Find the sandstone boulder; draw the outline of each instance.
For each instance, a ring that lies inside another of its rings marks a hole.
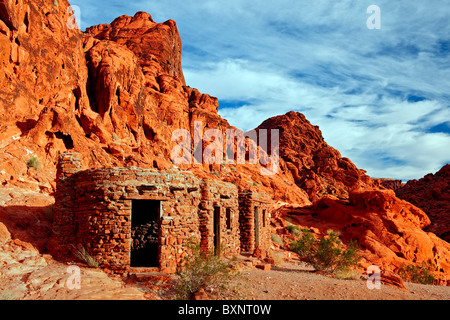
[[[405,200],[410,202],[425,211],[432,222],[426,229],[426,230],[434,233],[449,243],[450,239],[450,164],[447,164],[434,174],[429,174],[418,180],[410,180],[405,185],[398,189],[396,191],[397,196]]]
[[[4,224],[0,222],[0,242],[4,242],[10,240],[11,236],[11,235],[7,228]]]
[[[363,258],[361,265],[364,269],[371,265],[377,265],[380,269],[397,273],[405,265],[414,264],[419,265],[423,262],[431,263],[434,267],[434,274],[439,283],[447,284],[450,271],[450,244],[422,229],[430,224],[430,219],[423,211],[411,204],[396,197],[392,190],[367,190],[350,193],[349,200],[342,200],[328,196],[317,201],[310,207],[296,207],[289,206],[279,208],[274,215],[275,219],[288,219],[294,224],[309,228],[318,228],[322,236],[329,228],[341,232],[341,238],[347,243],[351,240],[358,242]]]

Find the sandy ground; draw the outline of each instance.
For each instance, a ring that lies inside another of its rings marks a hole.
[[[2,220],[12,232],[11,239],[0,243],[0,300],[166,300],[175,298],[172,282],[137,282],[117,276],[111,276],[97,269],[80,266],[80,288],[72,289],[68,286],[73,275],[67,268],[71,265],[54,261],[51,256],[39,253],[38,247],[42,245],[41,240],[48,235],[49,225],[42,222],[52,201],[49,197],[35,192],[25,192],[19,189],[3,189],[0,193],[0,213]],[[242,270],[231,286],[232,290],[223,298],[227,299],[256,300],[450,300],[450,287],[435,286],[406,283],[407,292],[382,284],[380,289],[368,290],[366,279],[352,280],[341,280],[314,273],[308,265],[297,263],[285,263],[268,271],[256,269]],[[31,225],[33,231],[30,236]]]
[[[367,280],[362,278],[358,280],[345,280],[333,278],[314,273],[311,268],[304,264],[297,264],[287,263],[280,266],[274,267],[269,271],[256,270],[244,271],[234,283],[237,289],[238,294],[236,298],[248,300],[368,300],[450,300],[450,287],[405,283],[408,292],[392,286],[381,284],[380,289],[374,289],[370,290],[367,285]]]
[[[168,281],[149,281],[139,282],[117,276],[108,275],[101,270],[80,266],[80,289],[72,289],[68,286],[72,274],[67,270],[69,265],[53,261],[47,257],[35,252],[31,252],[10,243],[14,250],[8,250],[9,254],[3,252],[2,257],[3,262],[9,261],[0,266],[0,299],[31,300],[167,300],[175,298],[174,284],[176,277]],[[366,279],[350,280],[338,279],[315,273],[307,264],[291,263],[285,263],[280,266],[273,266],[270,271],[254,269],[240,271],[231,283],[229,292],[222,298],[226,300],[382,300],[450,300],[450,287],[405,283],[408,291],[404,291],[398,288],[382,284],[380,289],[368,290]]]

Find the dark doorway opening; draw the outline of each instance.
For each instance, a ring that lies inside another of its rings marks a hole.
[[[231,212],[231,208],[226,208],[226,222],[227,230],[231,230],[232,228],[231,222],[232,218]]]
[[[215,255],[219,255],[220,253],[220,245],[221,247],[220,238],[220,216],[221,208],[216,206],[215,208],[214,206],[214,225],[213,229],[214,233],[214,251]]]
[[[254,207],[254,225],[255,247],[259,247],[260,245],[260,224],[259,219],[260,221],[259,212],[259,207]]]
[[[130,267],[159,267],[159,236],[160,220],[161,202],[154,200],[132,200],[131,227],[131,236],[132,240],[131,249],[131,256]]]

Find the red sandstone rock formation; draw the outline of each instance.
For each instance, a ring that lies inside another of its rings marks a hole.
[[[171,151],[177,142],[170,140],[174,129],[189,129],[193,135],[195,122],[202,122],[203,129],[216,128],[223,131],[232,127],[217,114],[219,103],[217,99],[187,86],[181,68],[181,43],[175,22],[155,23],[148,13],[139,12],[133,17],[123,16],[108,24],[90,27],[85,34],[66,25],[70,17],[67,0],[18,1],[0,0],[0,110],[2,117],[0,128],[0,182],[6,186],[10,185],[50,192],[54,189],[57,159],[60,152],[68,150],[81,152],[84,168],[132,165],[162,169],[172,167]],[[257,129],[280,129],[280,171],[274,176],[261,176],[261,165],[185,165],[184,169],[189,169],[200,178],[217,179],[235,183],[240,189],[252,189],[267,193],[275,199],[305,206],[315,201],[314,207],[301,209],[303,213],[313,211],[307,226],[321,228],[327,224],[337,227],[345,236],[359,239],[367,252],[367,260],[395,268],[399,261],[434,260],[445,273],[449,274],[448,261],[450,255],[447,243],[420,230],[429,223],[422,211],[384,191],[375,190],[379,184],[325,142],[318,127],[312,125],[299,113],[292,112],[266,121]],[[27,166],[27,162],[34,155],[41,161],[42,169]],[[436,188],[434,197],[446,196],[443,188]],[[9,230],[14,238],[14,230]]]
[[[446,241],[450,243],[450,164],[447,164],[435,174],[429,174],[418,180],[410,180],[401,188],[396,191],[396,195],[400,198],[410,202],[425,211],[432,223],[424,230],[426,230],[434,233]]]
[[[404,183],[400,180],[385,178],[372,178],[372,179],[379,187],[396,191],[404,186]]]
[[[181,67],[181,42],[175,22],[171,20],[161,23],[155,23],[149,14],[139,11],[134,17],[124,16],[118,18],[111,23],[90,27],[85,34],[66,26],[68,3],[63,0],[56,5],[50,0],[38,5],[33,1],[15,6],[7,0],[1,13],[4,24],[0,38],[11,53],[0,61],[2,71],[6,76],[1,84],[7,90],[0,92],[1,110],[5,117],[0,125],[0,159],[3,165],[0,177],[2,183],[53,191],[58,153],[67,150],[81,152],[85,168],[132,165],[162,169],[172,167],[171,152],[177,142],[170,139],[175,129],[189,129],[193,135],[195,122],[202,122],[203,129],[216,128],[222,131],[231,128],[227,121],[218,115],[218,99],[186,86]],[[183,167],[201,176],[233,182],[243,189],[257,188],[290,202],[309,203],[309,199],[303,190],[295,188],[289,172],[272,177],[261,177],[260,168],[253,165],[192,165]],[[43,171],[27,167],[27,162],[34,154],[42,164]],[[16,52],[20,52],[25,58],[17,61]]]
[[[184,86],[184,79],[181,69],[181,45],[175,23],[171,21],[161,24],[154,23],[148,14],[138,13],[133,18],[124,16],[112,23],[111,33],[106,32],[107,25],[101,26],[103,33],[96,38],[67,26],[70,16],[67,12],[68,4],[65,0],[55,2],[47,0],[40,3],[33,1],[1,1],[0,6],[0,41],[3,45],[0,60],[1,86],[4,90],[0,92],[0,112],[4,115],[0,128],[0,160],[3,164],[0,178],[2,183],[52,190],[57,156],[61,151],[75,150],[83,153],[86,167],[117,166],[133,164],[142,166],[164,168],[170,166],[171,134],[174,128],[189,127],[189,100],[192,90]],[[34,170],[27,168],[27,162],[33,155],[37,156],[45,170]],[[204,109],[217,110],[217,100],[202,98]],[[131,35],[141,32],[138,38]],[[106,39],[106,34],[110,37],[116,41]]]
[[[66,25],[69,15],[66,11],[68,5],[66,1],[55,2],[51,1],[18,1],[6,0],[0,2],[0,41],[2,50],[0,56],[0,112],[2,116],[0,127],[0,161],[2,165],[0,181],[28,187],[39,184],[41,188],[51,189],[48,183],[53,180],[54,172],[51,167],[54,159],[52,154],[73,144],[77,144],[83,135],[82,130],[76,130],[74,125],[61,125],[65,123],[77,123],[73,111],[86,95],[84,93],[86,87],[87,71],[81,40],[82,36],[81,32],[69,29]],[[27,170],[26,162],[33,154],[37,155],[46,169],[36,174]]]
[[[94,26],[86,30],[86,33],[100,40],[110,40],[126,47],[136,54],[139,59],[139,63],[145,73],[149,78],[149,83],[153,83],[156,89],[160,89],[160,84],[153,81],[159,76],[165,74],[177,80],[183,85],[185,85],[181,64],[182,44],[175,21],[169,20],[161,24],[154,22],[150,14],[143,12],[137,12],[134,17],[122,16],[114,20],[110,25],[106,24]]]
[[[411,204],[396,197],[392,190],[368,190],[351,192],[348,200],[341,200],[329,195],[317,201],[311,206],[302,208],[289,206],[281,207],[273,213],[276,233],[290,237],[286,230],[286,220],[293,224],[311,228],[317,235],[322,236],[330,229],[340,231],[343,241],[357,240],[364,259],[361,264],[364,269],[373,264],[384,270],[398,272],[402,265],[416,264],[420,265],[421,261],[430,262],[436,266],[435,275],[441,284],[448,285],[447,275],[450,274],[450,244],[437,237],[435,234],[421,230],[430,224],[430,220],[423,211]]]
[[[263,122],[257,129],[280,129],[280,155],[286,164],[286,168],[292,175],[297,186],[307,191],[309,198],[313,201],[329,194],[345,200],[348,196],[349,191],[359,190],[374,187],[374,182],[365,173],[365,171],[359,169],[347,158],[343,158],[337,150],[329,146],[324,140],[318,126],[313,126],[302,114],[291,111],[285,115],[274,117]]]
[[[9,231],[6,226],[2,223],[0,223],[0,243],[7,241],[11,238],[11,235]]]

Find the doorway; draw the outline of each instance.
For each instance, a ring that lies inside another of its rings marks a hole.
[[[259,211],[259,207],[254,207],[254,234],[255,240],[254,238],[255,248],[256,248],[260,246],[260,222]]]
[[[214,237],[214,251],[215,255],[220,255],[220,250],[221,242],[220,240],[221,236],[220,232],[221,234],[220,216],[221,208],[215,205],[214,210],[214,217],[213,221],[214,225],[213,227]]]
[[[159,233],[160,223],[161,201],[153,200],[132,200],[131,225],[131,256],[130,267],[159,267],[159,252]]]

